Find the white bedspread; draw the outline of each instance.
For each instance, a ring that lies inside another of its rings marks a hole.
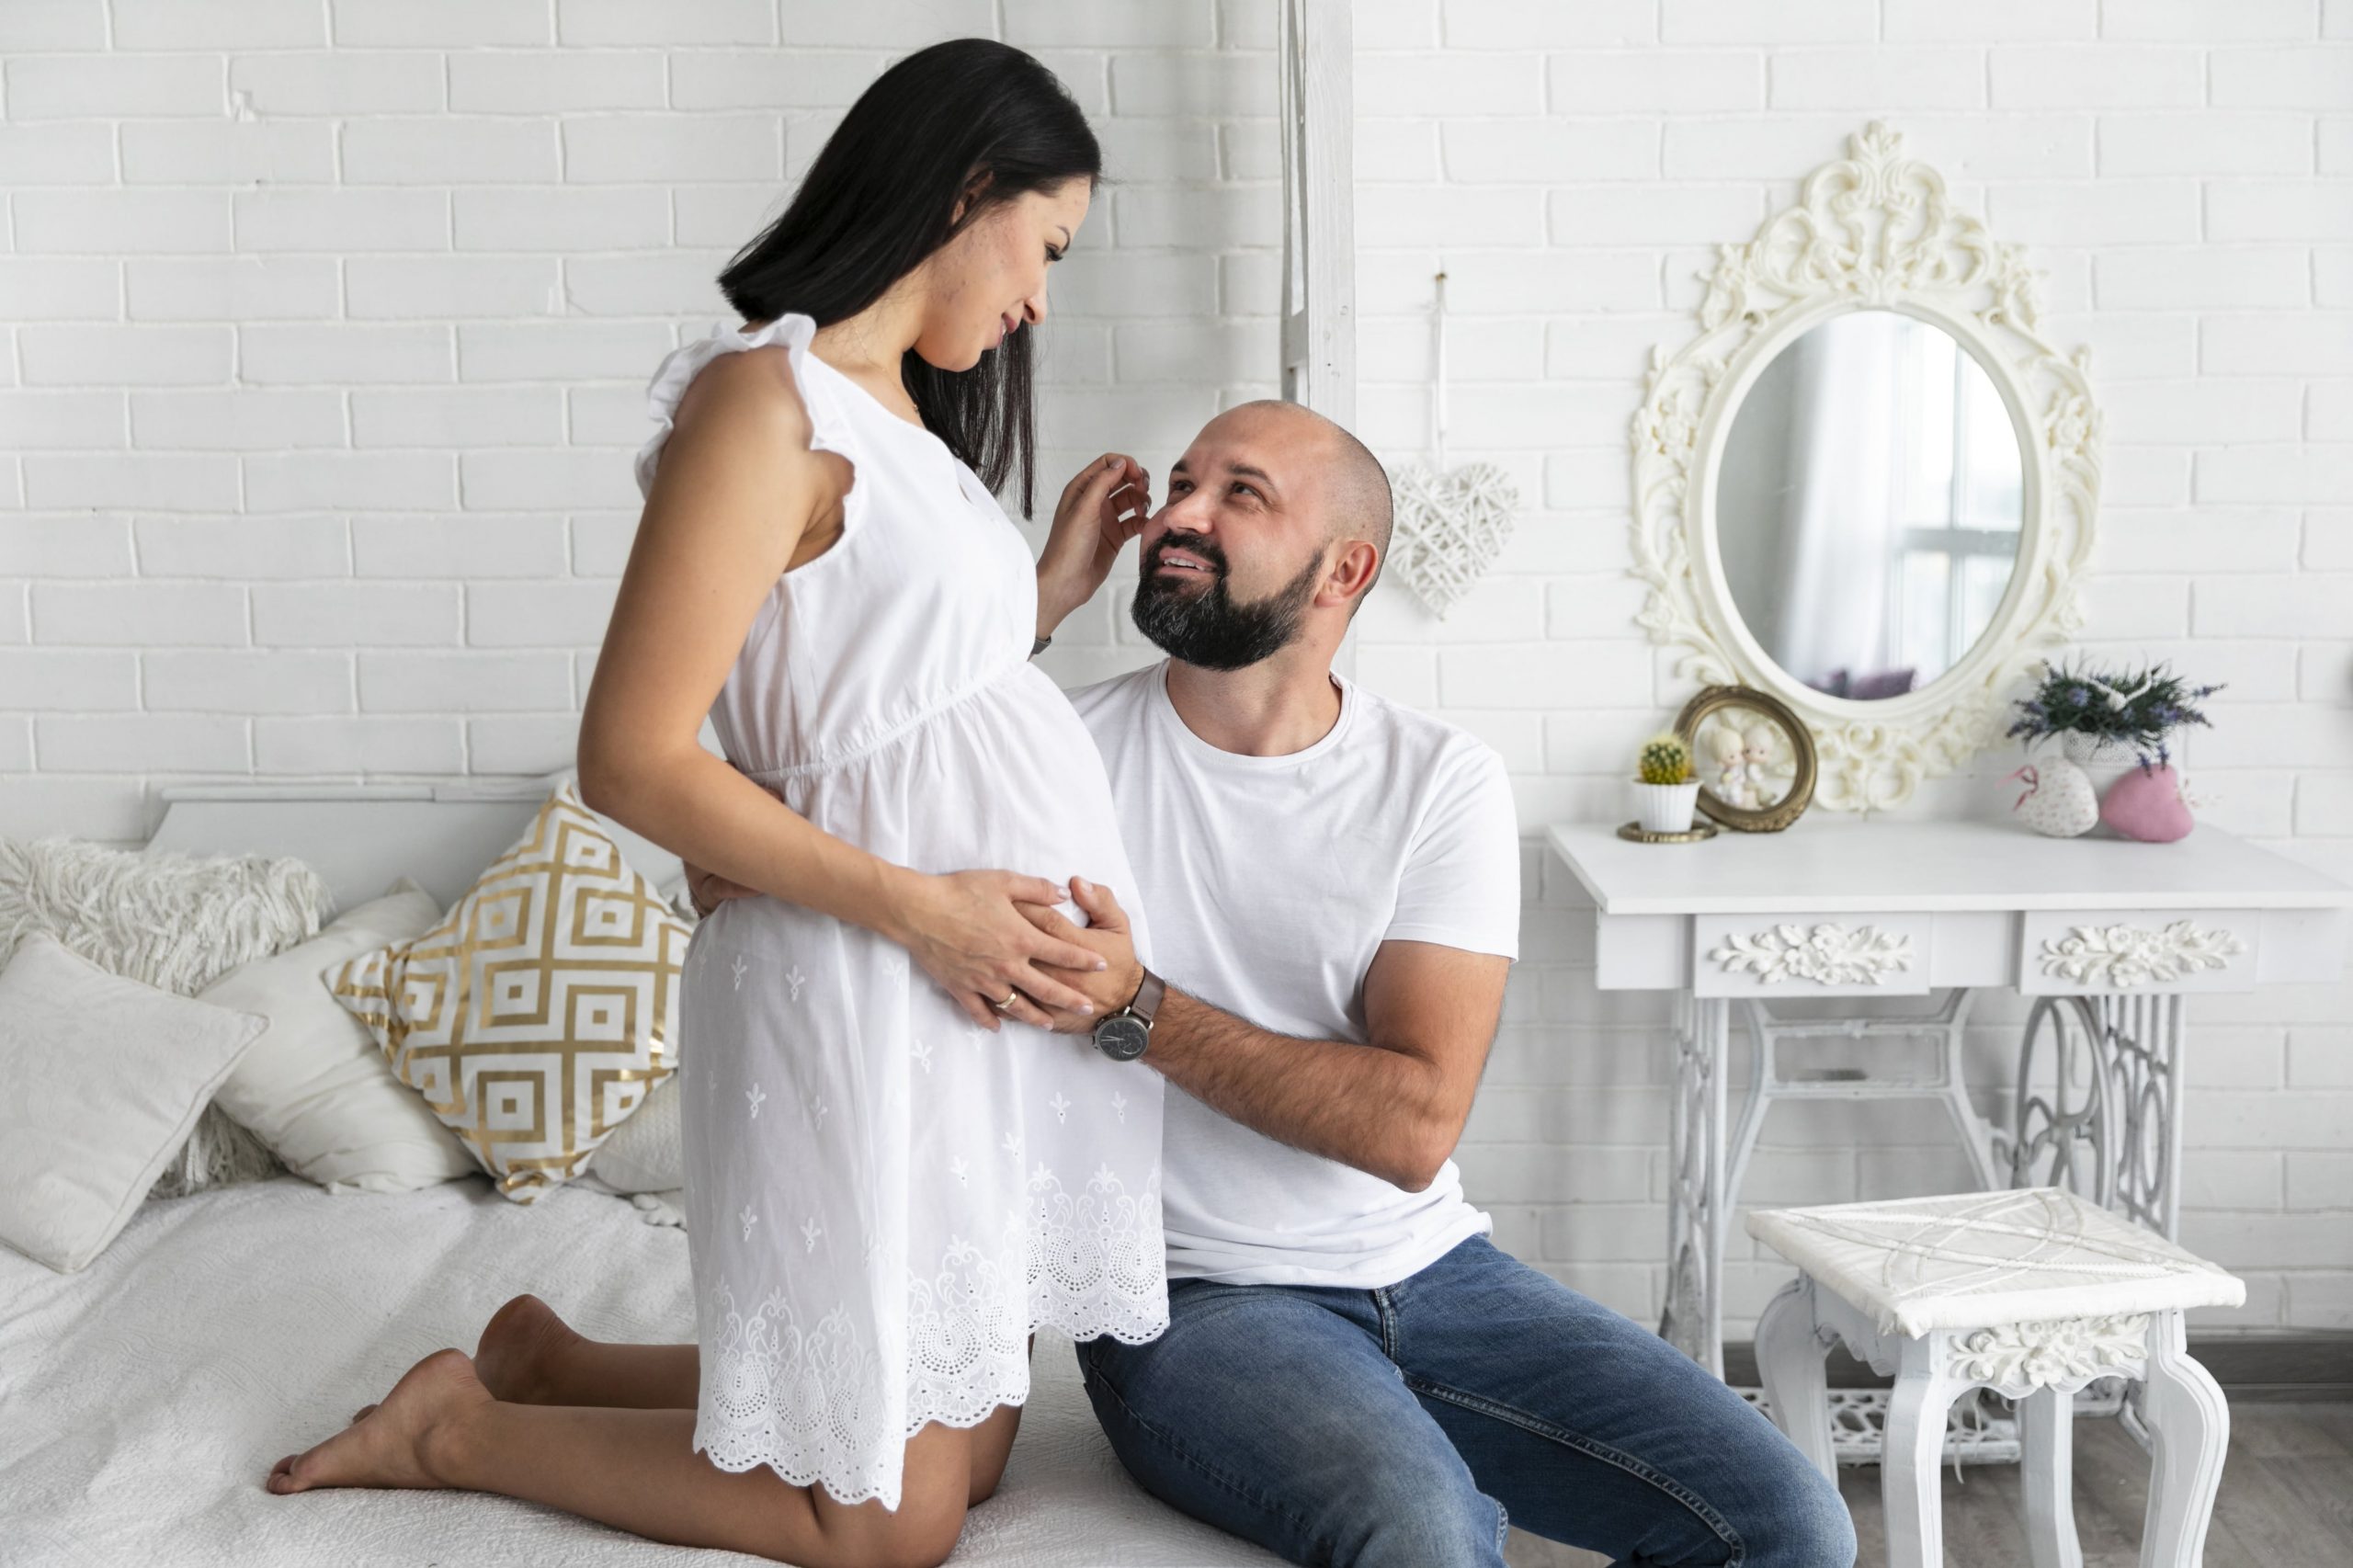
[[[525,1210],[471,1178],[407,1195],[335,1197],[293,1176],[149,1203],[85,1273],[64,1277],[0,1247],[0,1564],[237,1564],[242,1568],[381,1564],[551,1565],[759,1563],[760,1558],[661,1545],[534,1504],[474,1494],[337,1490],[278,1497],[261,1484],[276,1460],[333,1433],[423,1354],[449,1344],[470,1351],[488,1313],[508,1296],[530,1290],[592,1337],[658,1342],[692,1338],[685,1233],[644,1222],[626,1200],[563,1188]],[[1067,1338],[1040,1334],[1029,1403],[1000,1491],[971,1514],[953,1562],[1042,1568],[1275,1563],[1279,1560],[1162,1506],[1126,1477],[1095,1424]]]

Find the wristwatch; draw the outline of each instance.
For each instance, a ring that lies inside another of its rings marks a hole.
[[[1144,968],[1141,983],[1134,998],[1122,1010],[1104,1017],[1094,1027],[1093,1037],[1096,1046],[1112,1060],[1125,1062],[1136,1060],[1145,1053],[1155,1016],[1165,993],[1165,982]]]

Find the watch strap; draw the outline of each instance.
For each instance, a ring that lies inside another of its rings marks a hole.
[[[1125,1010],[1133,1013],[1143,1020],[1148,1027],[1154,1022],[1165,994],[1165,981],[1144,967],[1142,981],[1137,993]]]

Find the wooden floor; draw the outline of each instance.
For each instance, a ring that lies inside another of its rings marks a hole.
[[[2246,1402],[2231,1406],[2232,1438],[2204,1559],[2205,1568],[2343,1568],[2353,1563],[2353,1403],[2279,1403]],[[2086,1568],[2135,1568],[2149,1458],[2111,1419],[2083,1419],[2075,1423],[2075,1510]],[[2028,1568],[2018,1467],[1972,1466],[1942,1473],[1946,1562],[1968,1568]],[[1857,1521],[1860,1568],[1882,1568],[1886,1561],[1877,1466],[1842,1467],[1840,1487]],[[1513,1530],[1506,1558],[1514,1568],[1606,1568],[1607,1559]]]

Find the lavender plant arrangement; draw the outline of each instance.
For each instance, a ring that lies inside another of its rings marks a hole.
[[[2036,692],[2015,704],[2018,716],[2006,733],[2029,744],[2057,736],[2063,755],[2028,764],[2011,776],[2029,784],[2014,807],[2035,830],[2055,836],[2073,836],[2102,821],[2125,838],[2167,843],[2184,837],[2195,825],[2181,779],[2170,764],[2168,735],[2185,724],[2212,725],[2197,705],[2222,685],[2192,686],[2161,662],[2138,671],[2105,673],[2086,667],[2047,668]],[[2118,778],[2099,800],[2082,767],[2118,748],[2131,751],[2139,766]]]

